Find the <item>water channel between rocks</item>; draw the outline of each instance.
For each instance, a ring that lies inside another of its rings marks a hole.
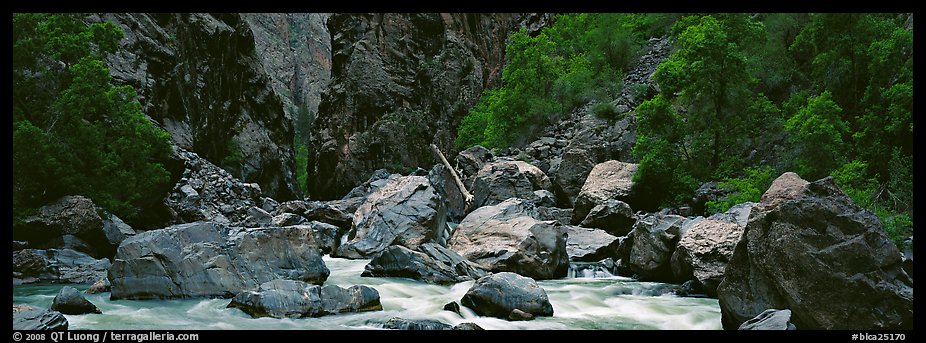
[[[458,302],[474,282],[470,281],[450,286],[434,285],[408,279],[360,277],[367,260],[353,260],[325,257],[325,262],[332,273],[326,283],[346,287],[353,285],[367,285],[379,290],[384,311],[334,315],[317,318],[290,319],[252,318],[238,309],[225,309],[230,299],[140,300],[109,301],[109,293],[84,295],[102,310],[103,314],[66,315],[71,329],[165,329],[169,330],[210,329],[382,329],[382,323],[394,317],[410,319],[432,319],[454,325],[464,322],[473,322],[487,329],[721,329],[720,310],[716,299],[680,297],[665,293],[666,284],[636,281],[629,278],[610,276],[568,278],[538,282],[547,293],[554,308],[554,317],[542,317],[532,321],[511,322],[499,319],[479,316],[466,307],[461,308],[462,316],[442,309],[444,305],[452,301]],[[61,285],[14,285],[13,303],[48,308]],[[89,285],[77,285],[78,290],[85,291]]]

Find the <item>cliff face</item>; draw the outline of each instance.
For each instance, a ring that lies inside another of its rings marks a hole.
[[[331,41],[326,22],[330,14],[322,13],[257,13],[242,15],[253,33],[257,53],[261,60],[265,71],[272,81],[273,88],[282,101],[284,111],[295,123],[306,126],[295,130],[307,129],[318,108],[322,92],[329,84],[331,73]],[[296,119],[302,110],[308,122],[301,122]]]
[[[436,160],[427,147],[432,142],[446,153],[453,151],[453,131],[466,112],[478,99],[484,88],[498,85],[504,61],[505,40],[510,34],[523,27],[534,33],[550,21],[550,15],[508,14],[335,14],[328,19],[327,26],[331,36],[331,83],[321,97],[317,116],[310,132],[308,167],[310,197],[322,199],[333,199],[341,196],[368,177],[372,171],[384,167],[397,172],[407,172],[417,166],[431,166]]]
[[[265,195],[284,200],[300,196],[294,173],[295,166],[292,145],[293,130],[292,121],[284,114],[284,106],[266,74],[257,50],[251,28],[239,14],[212,15],[206,14],[99,14],[88,16],[89,21],[111,21],[121,26],[125,34],[119,52],[109,57],[107,62],[117,83],[133,85],[138,92],[143,111],[170,133],[174,144],[197,153],[227,170],[240,179],[259,184]]]

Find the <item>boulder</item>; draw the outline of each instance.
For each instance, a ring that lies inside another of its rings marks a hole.
[[[97,235],[102,235],[103,221],[97,212],[94,203],[89,198],[78,195],[62,197],[50,204],[41,207],[37,210],[37,214],[26,218],[22,226],[17,226],[18,230],[14,230],[14,239],[25,240],[32,242],[40,242],[63,235],[72,235],[84,238],[91,236],[95,239]]]
[[[126,239],[135,235],[136,233],[134,229],[119,218],[115,214],[110,214],[103,219],[103,231],[107,240],[113,248],[111,253],[115,253],[115,249]]]
[[[547,207],[540,206],[536,207],[537,213],[536,218],[542,220],[553,220],[558,222],[563,225],[571,225],[571,221],[572,209],[568,208]]]
[[[379,293],[375,289],[365,286],[353,286],[346,289],[333,285],[322,286],[309,284],[301,281],[276,279],[262,284],[255,290],[243,292],[235,296],[227,306],[229,308],[238,308],[253,317],[291,318],[316,317],[348,312],[361,312],[382,310]]]
[[[577,147],[567,149],[560,159],[553,159],[560,161],[557,163],[552,162],[550,167],[554,191],[557,195],[560,204],[566,207],[574,207],[577,197],[585,182],[587,177],[595,165],[595,159],[592,152],[586,149]]]
[[[618,236],[624,236],[629,233],[636,219],[629,205],[621,201],[613,199],[609,199],[601,204],[595,205],[580,222],[576,222],[575,211],[573,214],[572,223],[584,227],[601,229],[611,234]]]
[[[744,203],[735,206],[727,212],[714,215],[706,219],[699,220],[688,227],[681,236],[671,259],[672,272],[676,280],[696,280],[695,287],[711,297],[716,297],[716,290],[724,275],[724,271],[745,228],[745,220],[737,223],[737,214],[741,214],[739,218],[748,217],[749,210],[753,207],[755,203]],[[746,212],[746,216],[741,215]]]
[[[65,314],[79,315],[80,314],[95,313],[99,314],[102,313],[99,308],[83,297],[77,289],[69,286],[63,286],[54,298],[51,309]]]
[[[483,328],[476,324],[471,322],[465,322],[457,325],[451,328],[451,330],[484,330]]]
[[[613,236],[602,230],[573,226],[567,226],[567,235],[566,249],[571,261],[583,261],[590,262],[616,256],[617,251],[621,242],[618,237]]]
[[[402,246],[391,246],[375,256],[366,266],[362,276],[389,277],[405,277],[437,284],[452,284],[477,279],[488,274],[481,267],[465,259],[455,252],[434,243],[427,243],[420,246],[418,251],[413,251]]]
[[[321,284],[328,278],[329,271],[322,260],[313,230],[308,226],[275,227],[246,229],[208,222],[196,222],[145,232],[123,241],[107,276],[113,285],[111,299],[157,299],[203,297],[231,297],[243,291],[257,288],[261,283],[277,279],[289,279]]]
[[[368,258],[392,245],[402,245],[414,250],[422,244],[434,241],[442,245],[446,238],[445,231],[445,208],[439,195],[425,176],[406,176],[391,181],[371,194],[354,214],[353,227],[349,234],[349,240],[338,248],[336,256],[350,258]]]
[[[68,322],[64,315],[57,311],[46,309],[36,309],[32,308],[17,310],[14,305],[12,329],[16,331],[23,330],[39,330],[64,331],[68,329]]]
[[[388,172],[386,169],[379,169],[374,171],[368,179],[368,180],[355,187],[342,197],[342,199],[361,198],[365,198],[377,190],[403,176],[402,175]]]
[[[508,319],[513,310],[517,309],[534,316],[553,316],[553,308],[548,299],[546,293],[533,279],[508,272],[503,272],[479,278],[461,299],[461,304],[471,309],[479,315]]]
[[[290,213],[284,213],[279,215],[273,216],[270,222],[270,226],[280,227],[285,226],[299,225],[303,224],[308,221],[302,216]]]
[[[107,278],[104,278],[97,281],[90,286],[85,292],[88,294],[96,294],[103,293],[111,291],[111,284]]]
[[[538,279],[553,279],[566,276],[568,269],[568,254],[566,250],[566,229],[556,221],[540,221],[529,215],[536,215],[536,207],[531,203],[522,199],[509,199],[497,205],[481,207],[472,212],[457,226],[448,243],[448,247],[467,259],[492,272],[513,272]]]
[[[273,218],[268,212],[259,207],[253,206],[247,210],[247,216],[241,224],[247,227],[270,226],[272,222]]]
[[[649,281],[675,281],[672,274],[670,260],[686,224],[692,221],[680,216],[657,213],[645,215],[638,220],[630,233],[620,247],[619,255],[621,260],[621,265],[619,269],[623,274],[636,275],[640,280]]]
[[[450,330],[453,326],[442,322],[431,320],[413,320],[394,317],[383,324],[384,328],[395,330]]]
[[[790,322],[791,315],[791,311],[787,309],[779,310],[770,309],[764,311],[757,316],[745,322],[739,326],[738,330],[796,330],[796,326]]]
[[[442,164],[435,164],[427,176],[430,183],[435,189],[444,201],[444,205],[447,209],[448,219],[454,222],[459,222],[465,216],[467,208],[464,196],[449,170]]]
[[[454,301],[451,302],[446,304],[445,304],[442,309],[446,311],[454,312],[455,313],[459,315],[461,315],[460,307],[458,303]]]
[[[569,277],[578,278],[607,278],[612,277],[618,274],[618,265],[613,258],[606,258],[592,262],[571,262]],[[622,241],[624,237],[619,237],[618,242]]]
[[[12,266],[13,284],[17,284],[41,282],[82,284],[89,284],[106,277],[107,271],[111,265],[110,260],[105,258],[97,259],[80,252],[68,249],[49,249],[45,250],[29,249],[25,249],[12,252]]]
[[[576,197],[573,215],[573,223],[578,223],[585,219],[594,206],[607,204],[608,200],[627,200],[631,194],[633,183],[632,178],[638,167],[638,164],[626,163],[615,160],[611,160],[593,166]]]
[[[275,219],[286,214],[298,215],[309,221],[317,221],[330,224],[335,225],[346,231],[350,230],[353,219],[352,214],[364,199],[361,198],[350,198],[349,200],[321,201],[316,201],[308,202],[297,200],[285,202],[279,206],[275,212],[273,212]]]
[[[302,225],[297,225],[300,227],[306,227],[312,231],[315,242],[321,254],[330,254],[336,252],[339,246],[341,238],[345,235],[345,231],[337,226],[326,223],[316,221],[312,221]]]
[[[532,198],[538,206],[547,207],[554,207],[556,204],[556,200],[555,195],[550,191],[541,189],[543,190],[535,190]]]
[[[717,290],[724,329],[734,329],[768,309],[787,308],[792,312],[791,322],[801,329],[845,329],[860,330],[913,328],[913,280],[903,271],[900,251],[885,232],[883,226],[875,214],[854,204],[830,177],[809,183],[793,173],[785,173],[774,181],[759,203],[753,208],[744,232],[725,271],[724,279]]]
[[[494,159],[494,157],[492,153],[484,147],[478,145],[466,149],[460,152],[455,159],[456,165],[462,173],[461,178],[462,178],[471,182],[475,176],[486,164]],[[472,188],[472,184],[466,184],[465,186]]]
[[[36,248],[45,249],[68,249],[76,251],[96,257],[100,256],[97,252],[97,250],[92,247],[85,241],[73,235],[67,234],[53,238],[43,243],[37,244]]]
[[[512,310],[508,317],[507,316],[507,320],[512,321],[526,321],[533,320],[534,318],[533,314],[528,313],[516,308],[516,309]]]
[[[550,179],[538,168],[528,163],[521,161],[499,161],[487,164],[476,174],[473,184],[474,207],[495,205],[510,198],[521,198],[535,201],[539,200],[534,191],[552,189]]]

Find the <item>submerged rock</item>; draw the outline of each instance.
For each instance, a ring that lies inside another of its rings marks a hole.
[[[78,315],[80,314],[95,313],[99,314],[102,313],[100,309],[83,297],[77,289],[69,286],[63,286],[53,300],[51,309],[66,314]]]
[[[413,320],[394,317],[383,324],[385,329],[402,330],[451,330],[451,325],[442,322],[431,320]]]
[[[346,289],[333,285],[322,286],[309,284],[301,281],[276,279],[262,284],[255,290],[243,292],[235,296],[227,307],[240,309],[253,317],[295,318],[310,317],[317,317],[348,312],[358,312],[382,310],[379,293],[374,289],[366,286],[353,286]]]
[[[744,232],[725,271],[724,279],[717,289],[723,324],[726,329],[737,329],[744,322],[757,316],[767,309],[788,308],[792,311],[791,322],[801,329],[862,329],[913,329],[913,281],[903,270],[900,252],[885,232],[881,222],[873,212],[857,207],[830,177],[809,183],[793,173],[786,173],[776,179],[757,205],[753,208]]]
[[[512,312],[516,309],[535,316],[553,316],[553,308],[549,301],[546,293],[533,279],[508,272],[503,272],[484,277],[476,281],[461,300],[461,304],[471,309],[479,315],[508,319]]]
[[[289,279],[321,284],[328,278],[329,271],[321,257],[312,229],[308,226],[253,228],[232,228],[207,221],[173,226],[163,229],[144,232],[124,241],[120,247],[108,276],[112,284],[112,299],[156,299],[202,297],[231,297],[243,291],[256,288],[261,283],[276,279]]]

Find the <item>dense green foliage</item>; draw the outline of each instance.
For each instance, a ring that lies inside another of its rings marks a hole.
[[[457,144],[461,149],[478,143],[488,147],[504,147],[529,141],[534,127],[589,102],[594,113],[607,117],[613,113],[609,103],[622,87],[638,87],[617,83],[647,38],[667,34],[676,46],[671,55],[660,63],[654,75],[661,93],[636,107],[637,139],[632,155],[641,163],[635,177],[638,194],[642,195],[634,205],[646,210],[689,202],[695,189],[705,181],[720,181],[730,194],[707,205],[708,212],[717,212],[743,201],[757,201],[776,176],[791,170],[811,181],[831,175],[855,202],[877,213],[894,239],[912,233],[913,211],[913,118],[913,44],[912,17],[904,14],[701,14],[679,17],[667,15],[573,14],[556,16],[556,24],[533,37],[518,33],[509,40],[501,88],[487,90],[477,105],[472,108],[458,129]]]
[[[76,17],[68,15],[14,14],[13,53],[13,197],[14,219],[62,195],[77,194],[88,196],[98,205],[124,218],[131,219],[138,215],[139,205],[152,190],[162,189],[171,177],[162,164],[170,154],[169,135],[156,127],[143,115],[134,90],[129,86],[114,87],[109,71],[102,62],[105,55],[115,51],[123,34],[113,23],[84,24]]]
[[[577,107],[590,102],[608,103],[620,92],[622,75],[635,59],[647,38],[660,33],[670,22],[667,15],[653,14],[568,14],[557,16],[553,26],[532,37],[521,31],[510,36],[506,49],[506,63],[502,73],[502,88],[487,89],[479,101],[463,119],[458,129],[456,144],[460,149],[479,144],[493,149],[522,144],[547,123],[549,118],[568,113]],[[604,113],[605,107],[598,107]]]

